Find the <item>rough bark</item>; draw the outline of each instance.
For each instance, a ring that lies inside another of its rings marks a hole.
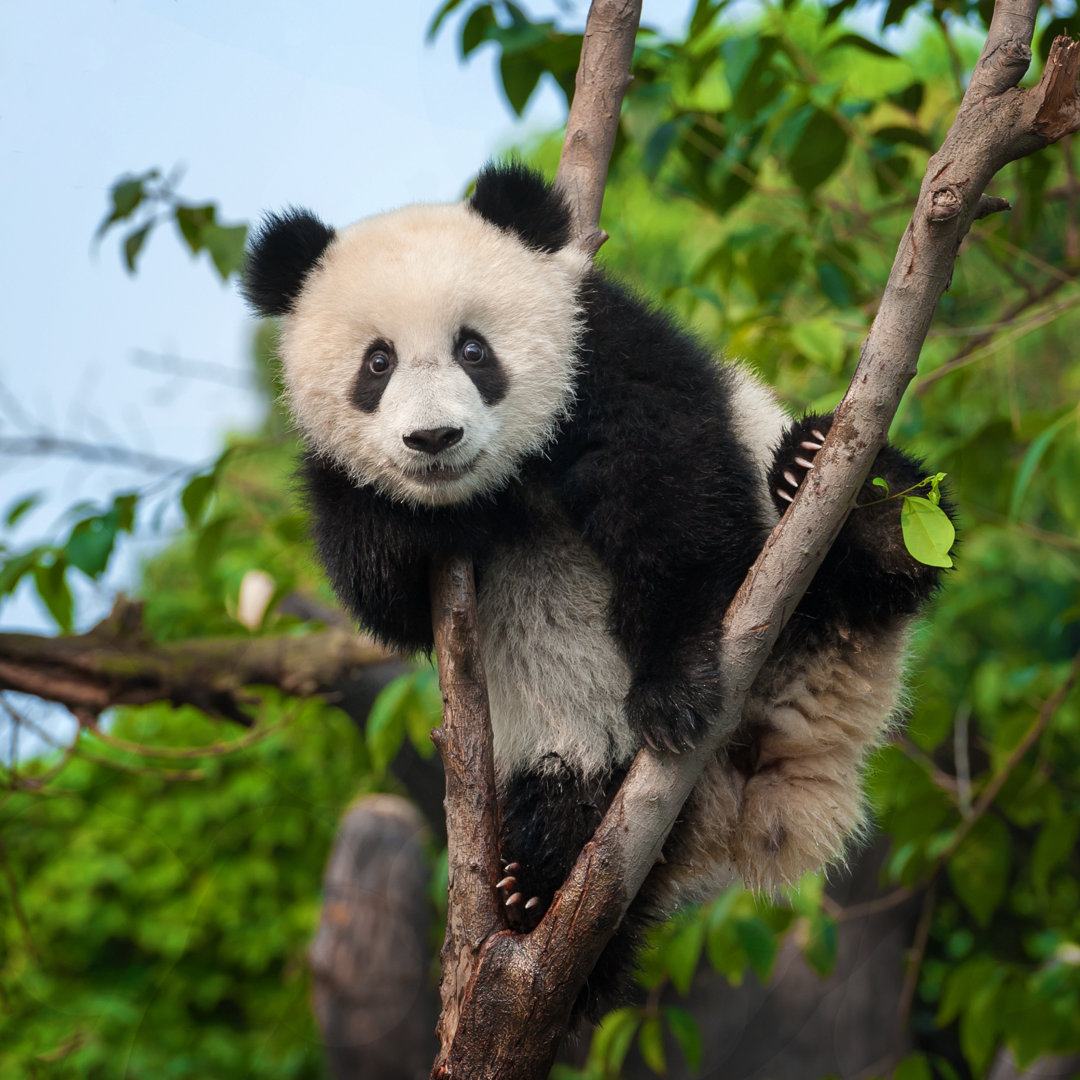
[[[429,871],[424,849],[427,830],[420,814],[406,799],[386,794],[361,798],[344,816],[324,877],[324,901],[319,929],[309,954],[313,977],[313,1003],[332,1073],[339,1080],[369,1077],[381,1080],[416,1080],[426,1074],[434,1051],[434,995],[428,981],[429,968],[426,944],[430,917],[427,887]]]
[[[985,186],[1000,167],[1080,127],[1076,80],[1080,47],[1062,37],[1055,41],[1043,78],[1031,91],[1016,88],[1028,64],[1037,0],[1023,0],[1008,7],[999,0],[983,51],[956,118],[941,149],[928,164],[915,212],[901,241],[879,311],[861,354],[860,362],[815,467],[755,563],[726,616],[719,658],[729,690],[724,707],[700,753],[675,757],[642,750],[592,841],[587,845],[540,925],[527,937],[495,932],[479,949],[470,979],[455,971],[456,985],[465,987],[441,1025],[442,1050],[433,1075],[446,1078],[542,1077],[547,1073],[581,984],[659,854],[661,845],[711,751],[722,745],[738,723],[745,697],[762,663],[849,513],[855,495],[885,437],[903,391],[915,373],[918,355],[938,301],[949,282],[960,243],[975,218],[1005,207],[1003,201],[983,198]],[[557,178],[575,206],[578,243],[591,252],[603,240],[596,226],[606,162],[589,164],[590,154],[564,153],[564,162],[574,162],[574,180]],[[567,141],[585,143],[578,129],[610,129],[610,141],[589,146],[613,145],[617,113],[601,93],[587,124],[572,108]],[[580,76],[578,86],[627,86],[626,70]],[[606,63],[622,62],[632,51],[626,46],[608,49]],[[479,739],[487,717],[479,717],[467,739]],[[578,169],[592,170],[592,182],[581,179]],[[491,864],[491,852],[473,854]],[[440,652],[440,665],[454,662]]]
[[[331,691],[359,667],[390,661],[395,657],[369,639],[338,627],[303,636],[212,638],[163,643],[151,642],[141,627],[140,606],[120,599],[110,616],[85,634],[62,637],[12,633],[0,635],[0,689],[31,694],[63,705],[80,715],[96,715],[109,707],[167,701],[176,705],[191,704],[214,716],[249,725],[252,721],[247,710],[255,701],[244,687],[269,684],[295,695],[308,696]]]

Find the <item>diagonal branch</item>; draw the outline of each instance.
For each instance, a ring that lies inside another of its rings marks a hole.
[[[999,168],[1080,127],[1077,81],[1080,46],[1062,37],[1055,41],[1042,80],[1029,91],[1016,87],[1027,68],[1038,0],[998,1],[984,49],[954,122],[940,150],[929,161],[914,214],[902,237],[878,313],[861,353],[860,362],[814,468],[755,563],[726,615],[719,657],[728,691],[707,743],[694,755],[671,756],[641,751],[605,817],[537,929],[527,936],[493,932],[476,954],[470,977],[453,971],[456,1028],[443,1024],[443,1049],[433,1076],[538,1078],[545,1075],[564,1032],[575,996],[660,852],[665,837],[709,757],[734,731],[755,676],[847,517],[855,495],[884,440],[901,397],[911,378],[937,303],[950,281],[958,247],[975,219],[1005,207],[982,194]],[[575,236],[587,251],[599,246],[597,220],[606,162],[592,166],[591,182],[563,178],[566,151],[557,182],[570,196],[576,213]],[[578,125],[613,135],[617,117],[601,94],[588,118],[571,111],[567,140],[577,142]],[[596,80],[599,85],[627,85],[624,68]],[[597,0],[590,12],[590,24],[599,10],[623,7]],[[625,47],[608,52],[608,63],[631,52]],[[588,64],[588,30],[581,65]],[[453,828],[454,807],[448,806],[448,827]],[[579,88],[593,80],[579,76]]]

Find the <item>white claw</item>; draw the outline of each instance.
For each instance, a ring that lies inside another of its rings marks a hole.
[[[790,470],[784,470],[783,475],[784,479],[791,485],[794,487],[798,487],[799,482],[795,475]]]
[[[823,443],[825,440],[826,436],[816,429],[812,429],[811,433],[815,438],[819,440]]]
[[[785,490],[778,488],[775,493],[790,503],[794,501],[792,495]]]
[[[505,906],[512,906],[520,903],[523,898],[521,892],[515,892],[505,901]]]
[[[509,888],[516,884],[516,878],[512,876],[507,876],[500,881],[496,886],[497,889]]]
[[[524,906],[526,910],[528,910],[538,905],[540,901],[538,897],[532,897],[526,902]]]
[[[807,440],[800,443],[801,448],[815,451],[821,448],[822,444],[817,442]]]
[[[795,457],[795,463],[806,469],[811,469],[814,467],[813,462],[801,457]]]
[[[517,862],[512,862],[503,867],[506,873],[510,874],[514,873],[520,869],[520,864]]]

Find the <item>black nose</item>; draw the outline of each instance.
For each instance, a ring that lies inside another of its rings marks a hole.
[[[432,429],[418,430],[403,436],[404,443],[410,448],[434,455],[453,446],[459,442],[463,435],[463,428],[440,427]]]

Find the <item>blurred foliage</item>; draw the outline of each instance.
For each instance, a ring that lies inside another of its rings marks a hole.
[[[321,872],[344,807],[365,785],[366,753],[348,716],[316,701],[295,701],[264,691],[259,732],[237,739],[193,710],[158,706],[122,711],[110,733],[137,746],[136,754],[83,733],[60,761],[34,761],[19,774],[25,789],[7,794],[0,805],[0,857],[5,880],[18,886],[0,909],[3,995],[0,999],[0,1076],[65,1078],[164,1077],[203,1080],[207,1077],[321,1078],[321,1050],[308,1004],[309,982],[305,953],[317,923]]]
[[[1075,147],[1067,142],[1002,171],[990,189],[1014,209],[976,224],[965,244],[892,435],[943,471],[962,516],[958,563],[917,640],[909,721],[872,762],[869,795],[890,845],[883,887],[920,893],[926,940],[910,957],[914,991],[907,1021],[918,1052],[891,1067],[895,1080],[984,1076],[1002,1046],[1023,1066],[1044,1054],[1080,1051],[1080,698],[1074,686],[1080,642],[1080,374],[1074,343],[1080,333],[1080,196]],[[0,807],[4,885],[13,903],[0,909],[0,1075],[98,1076],[123,1053],[133,1075],[318,1076],[303,988],[302,945],[313,928],[320,868],[338,811],[352,792],[391,782],[385,769],[406,742],[423,753],[438,704],[431,672],[423,668],[382,692],[362,741],[333,709],[270,700],[255,732],[264,740],[231,754],[150,765],[83,733],[73,749],[9,776]],[[891,3],[875,10],[884,26],[902,23],[899,54],[843,15],[856,3],[763,5],[751,19],[729,20],[726,3],[700,0],[682,41],[641,34],[605,202],[603,263],[679,314],[716,347],[756,368],[794,408],[831,409],[852,373],[930,153],[942,140],[981,44],[986,2]],[[147,631],[161,639],[213,634],[304,633],[309,623],[277,610],[277,599],[296,594],[332,604],[305,540],[305,515],[289,494],[293,441],[274,403],[263,431],[231,441],[219,460],[172,480],[164,505],[160,484],[74,509],[56,536],[25,550],[0,549],[0,598],[29,579],[62,631],[76,622],[69,575],[101,576],[122,533],[185,524],[184,534],[144,568]],[[689,1013],[659,995],[667,985],[684,994],[703,963],[733,982],[768,979],[784,935],[793,935],[813,969],[827,975],[835,962],[838,914],[814,876],[772,904],[736,888],[660,927],[642,968],[646,1004],[612,1012],[594,1035],[586,1065],[561,1077],[616,1077],[631,1052],[653,1070],[702,1064],[702,1039]],[[506,100],[520,114],[544,79],[570,97],[581,35],[509,3],[451,0],[435,15],[430,36],[455,35],[463,58],[494,51]],[[156,170],[117,182],[102,230],[122,226],[132,268],[152,225],[171,218],[194,253],[206,249],[222,277],[234,272],[240,226],[219,226],[215,207],[185,205]],[[209,727],[191,712],[129,710],[110,731],[143,744],[210,741]],[[236,617],[245,576],[254,569],[270,575],[275,595],[254,627]],[[259,330],[255,359],[273,401],[272,328]],[[1040,20],[1034,52],[1043,56],[1054,33],[1077,28],[1074,16]],[[528,151],[551,174],[560,148],[553,137]],[[31,494],[5,511],[13,523],[33,504]],[[202,778],[166,780],[179,768]]]

